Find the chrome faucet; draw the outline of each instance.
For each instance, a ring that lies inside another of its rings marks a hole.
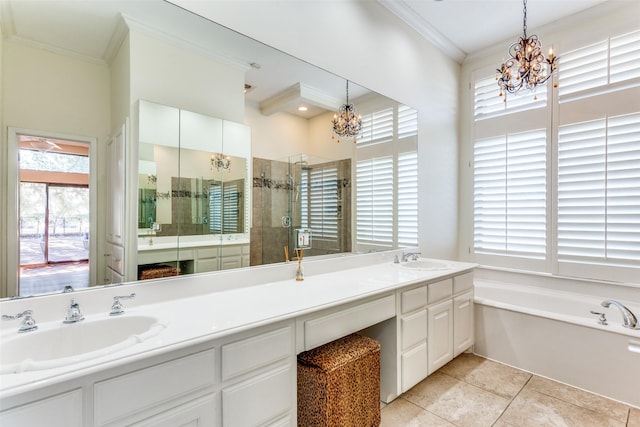
[[[418,259],[421,254],[420,252],[410,252],[408,253],[403,253],[402,258],[402,262],[406,262],[410,259],[409,258],[414,261]]]
[[[2,315],[2,320],[13,320],[22,318],[23,319],[18,332],[21,333],[37,330],[38,327],[35,320],[32,316],[33,312],[32,310],[26,310],[15,315]]]
[[[601,303],[602,307],[608,308],[611,304],[619,308],[622,314],[623,318],[623,327],[631,329],[636,329],[638,325],[637,319],[635,315],[625,306],[621,303],[615,300],[606,300]]]
[[[114,296],[114,300],[109,314],[112,316],[120,315],[124,313],[123,306],[121,302],[121,300],[126,299],[132,299],[137,295],[134,293],[129,294],[131,295],[119,296]]]
[[[82,314],[80,310],[80,306],[75,299],[71,299],[71,302],[66,315],[65,320],[64,318],[63,323],[76,323],[84,320],[84,316]]]

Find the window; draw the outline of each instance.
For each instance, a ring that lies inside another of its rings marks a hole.
[[[530,257],[544,260],[546,253],[546,134],[544,130],[535,130],[529,132],[505,135],[476,142],[474,160],[475,167],[474,180],[474,249],[476,253],[483,253]]]
[[[312,230],[314,239],[322,239],[334,242],[338,240],[339,199],[338,176],[338,171],[336,166],[327,166],[325,167],[315,167],[309,170],[303,170],[301,176],[301,191],[302,195],[301,202],[302,209],[301,214],[303,228],[309,228]],[[309,191],[302,191],[307,188]]]
[[[398,159],[398,227],[398,245],[402,247],[418,246],[418,159],[417,152],[413,151],[399,154]]]
[[[356,203],[357,207],[356,219],[357,239],[359,244],[374,245],[383,248],[393,248],[393,242],[393,160],[391,156],[357,161],[356,171],[357,189]]]
[[[559,128],[558,159],[558,261],[605,263],[616,265],[637,265],[640,261],[640,113],[632,114],[563,126]]]
[[[558,97],[545,96],[545,104],[540,106],[541,90],[535,103],[509,98],[505,109],[497,108],[490,95],[499,91],[494,78],[478,78],[474,85],[473,226],[473,254],[476,261],[489,265],[529,270],[590,279],[637,282],[640,275],[640,106],[637,101],[640,97],[640,30],[602,40],[560,55]],[[553,90],[552,85],[547,85],[550,95]]]
[[[396,104],[392,106],[384,105],[369,106],[371,112],[363,115],[363,137],[357,140],[356,182],[356,241],[359,250],[383,249],[418,245],[418,179],[417,134],[418,123],[416,110],[408,106]]]
[[[241,192],[243,181],[220,182],[214,182],[209,185],[209,228],[212,233],[241,233],[243,225],[242,220]]]

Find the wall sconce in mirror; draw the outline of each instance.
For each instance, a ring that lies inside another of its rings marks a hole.
[[[225,170],[230,171],[231,161],[229,157],[224,155],[220,153],[216,153],[211,156],[211,171],[215,167],[218,171]]]

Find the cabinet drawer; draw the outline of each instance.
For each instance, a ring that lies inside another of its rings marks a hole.
[[[0,413],[0,426],[7,427],[44,426],[51,427],[82,427],[82,390],[75,390],[32,403],[23,405]]]
[[[211,248],[199,248],[197,251],[198,259],[218,258],[219,248],[217,247],[213,247]]]
[[[309,350],[354,332],[358,331],[395,316],[395,295],[389,295],[389,296],[355,306],[351,308],[338,311],[315,319],[309,320],[304,322],[304,349]]]
[[[467,273],[453,278],[454,283],[453,286],[453,290],[454,294],[456,294],[473,288],[473,273]]]
[[[170,401],[177,398],[213,385],[215,377],[214,350],[209,350],[134,372],[94,384],[94,416],[96,425],[103,425]]]
[[[291,409],[293,402],[294,384],[292,368],[287,365],[222,390],[222,403],[223,427],[256,426],[261,425]]]
[[[242,253],[242,246],[238,245],[225,245],[223,246],[222,247],[222,254],[223,256],[236,255],[241,255]]]
[[[434,283],[428,285],[428,302],[431,303],[437,302],[452,296],[453,287],[453,283],[452,279],[448,279]]]
[[[175,261],[176,259],[177,249],[173,249],[161,250],[152,250],[138,251],[138,264],[142,265],[163,262]]]
[[[222,379],[226,380],[233,377],[290,356],[293,352],[293,339],[291,326],[249,338],[222,346],[221,352],[222,366]]]
[[[402,392],[405,392],[426,377],[428,372],[427,365],[427,344],[423,342],[423,344],[409,351],[403,353],[401,357],[402,370],[401,379]]]
[[[424,306],[427,304],[427,286],[423,286],[418,288],[403,292],[401,296],[401,305],[402,313],[404,314]]]
[[[426,308],[415,313],[402,318],[402,349],[405,350],[417,344],[421,341],[424,341],[427,337],[427,313]]]

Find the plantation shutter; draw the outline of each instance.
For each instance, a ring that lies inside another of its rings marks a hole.
[[[356,236],[359,244],[370,244],[385,247],[393,247],[393,156],[388,156],[358,161],[356,165],[357,193],[356,200],[356,225],[357,229]]]
[[[362,115],[362,128],[360,133],[357,138],[357,145],[366,145],[389,142],[393,140],[394,130],[394,113],[393,108],[386,108],[386,109],[375,111],[369,114]]]
[[[561,126],[559,130],[558,166],[558,261],[596,262],[617,265],[636,265],[640,260],[640,113],[626,115]]]
[[[218,233],[222,233],[222,188],[221,183],[212,183],[209,188],[209,228],[211,232]]]
[[[547,92],[545,86],[533,92],[528,90],[523,90],[516,95],[508,95],[507,102],[504,101],[504,97],[499,95],[500,90],[495,77],[489,77],[475,81],[474,90],[474,120],[480,120],[500,116],[516,112],[529,110],[546,106],[547,98]]]
[[[239,193],[238,185],[235,183],[224,183],[223,204],[223,214],[222,212],[223,230],[224,233],[237,233],[239,220]]]
[[[309,222],[307,228],[311,229],[315,239],[321,239],[334,241],[338,241],[338,184],[337,167],[333,166],[314,168],[309,172]]]
[[[476,141],[474,149],[474,252],[479,253],[505,255],[542,259],[546,256],[546,130],[536,130],[527,132],[485,139]]]
[[[398,157],[398,209],[398,246],[418,246],[418,159],[417,152],[400,153]]]

